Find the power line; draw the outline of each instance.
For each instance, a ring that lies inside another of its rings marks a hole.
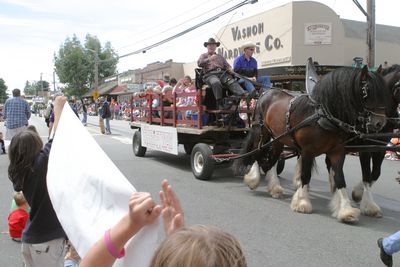
[[[145,33],[152,30],[164,25],[169,22],[173,21],[187,14],[187,12],[194,10],[197,10],[197,8],[204,5],[213,0],[208,0],[194,7],[192,7],[188,10],[186,10],[180,14],[171,18],[168,19],[160,23],[137,33],[135,33],[135,35],[139,35],[143,33]],[[185,21],[166,30],[164,32],[174,28],[187,22],[188,21]],[[120,47],[120,49],[123,48],[133,45],[133,43],[131,43]],[[135,45],[136,44],[148,39],[149,38],[147,38],[137,41],[135,41]],[[234,0],[231,0],[223,4],[224,5],[229,2]],[[219,6],[215,8],[219,8],[221,6]]]
[[[141,40],[137,41],[136,40],[134,44],[133,43],[126,45],[120,48],[124,48],[135,44],[140,43],[147,40],[151,39],[155,35],[159,35],[169,31],[175,29],[179,26],[198,18],[204,15],[229,3],[235,0],[230,0],[218,6],[204,12],[198,15],[180,23],[160,32],[161,33],[153,34],[150,36]]]
[[[149,50],[156,47],[175,39],[188,33],[196,29],[217,19],[224,15],[229,13],[236,9],[237,9],[244,5],[249,4],[253,4],[257,2],[257,0],[246,0],[242,2],[218,14],[206,20],[179,33],[169,37],[163,40],[143,48],[127,54],[117,57],[121,58],[141,53],[145,53]]]

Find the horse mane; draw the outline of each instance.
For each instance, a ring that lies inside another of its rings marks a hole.
[[[385,76],[390,73],[395,72],[396,72],[400,71],[400,66],[399,64],[395,64],[390,67],[386,68],[382,71],[382,75]]]
[[[390,108],[389,106],[388,109],[389,117],[396,117],[398,116],[397,109],[398,99],[395,95],[394,86],[400,79],[400,65],[396,64],[395,64],[390,67],[383,70],[382,75],[385,82],[392,95],[395,97],[394,102],[395,102],[393,106]]]
[[[365,107],[363,103],[362,93],[362,88],[363,86],[361,81],[362,69],[357,68],[343,67],[344,68],[337,69],[327,74],[316,84],[311,96],[318,104],[322,104],[333,116],[342,121],[354,125],[358,119],[359,113],[363,111]],[[377,73],[368,72],[368,94],[367,101],[369,107],[377,107],[385,105],[390,96],[382,78]]]

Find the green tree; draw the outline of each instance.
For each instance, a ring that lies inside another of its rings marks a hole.
[[[36,92],[32,84],[27,80],[24,87],[23,91],[25,95],[35,95],[36,93]]]
[[[8,97],[7,90],[8,89],[7,85],[6,85],[4,80],[1,77],[0,79],[0,103],[4,103]]]
[[[78,38],[74,35],[72,39],[67,38],[59,50],[54,56],[55,68],[61,83],[65,83],[65,90],[67,94],[72,95],[81,96],[94,86],[95,75],[94,68],[97,53],[99,60],[98,71],[99,79],[115,74],[117,70],[116,66],[118,62],[117,55],[109,42],[107,42],[103,48],[100,41],[96,36],[92,36],[88,34],[85,39],[84,45],[82,45]]]
[[[48,91],[49,89],[49,82],[48,82],[44,80],[43,81],[39,81],[31,83],[28,81],[26,81],[26,83],[23,92],[24,90],[25,95],[37,95],[40,90],[41,92],[42,88],[41,84],[43,83],[43,91]]]

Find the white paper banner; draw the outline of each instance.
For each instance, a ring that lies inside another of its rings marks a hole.
[[[141,124],[141,136],[142,146],[155,150],[161,151],[172,154],[178,155],[178,139],[177,130],[175,127],[161,126],[145,124]]]
[[[128,211],[128,202],[131,195],[136,190],[107,156],[75,115],[67,103],[63,111],[52,146],[48,165],[47,184],[49,193],[53,206],[66,233],[82,258],[94,243],[103,236],[104,232],[118,222]],[[156,224],[145,228],[134,237],[126,247],[126,256],[122,259],[117,261],[114,266],[140,267],[148,266],[153,253],[157,244],[158,232],[160,226],[159,219]]]

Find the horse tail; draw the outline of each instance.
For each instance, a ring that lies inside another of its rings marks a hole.
[[[261,136],[261,127],[257,125],[258,126],[253,126],[250,131],[249,131],[245,140],[243,144],[243,146],[240,152],[240,155],[243,155],[256,149],[257,149]],[[257,159],[259,155],[259,152],[255,152],[254,154],[237,159],[234,163],[234,170],[236,175],[241,175],[246,172],[247,167],[252,165]]]

